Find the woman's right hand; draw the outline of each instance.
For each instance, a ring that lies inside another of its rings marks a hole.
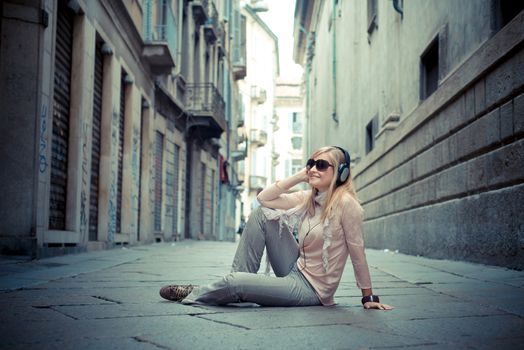
[[[304,182],[308,183],[309,182],[308,169],[305,167],[297,173],[301,180],[300,182]]]

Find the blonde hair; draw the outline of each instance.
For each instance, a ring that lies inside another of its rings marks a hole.
[[[333,177],[326,194],[325,204],[321,214],[321,222],[324,222],[327,217],[331,214],[333,207],[336,207],[345,193],[349,193],[359,204],[359,200],[353,185],[351,170],[347,181],[337,187],[336,182],[338,175],[338,169],[340,164],[345,162],[345,158],[343,152],[335,147],[329,146],[327,147],[323,147],[314,152],[310,157],[313,159],[321,155],[325,155],[327,159],[333,166]],[[306,198],[302,206],[310,216],[313,216],[315,212],[315,198],[318,193],[317,189],[312,186],[311,195]]]

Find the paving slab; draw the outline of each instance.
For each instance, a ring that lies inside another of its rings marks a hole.
[[[386,251],[367,250],[374,289],[384,302],[397,307],[391,311],[364,310],[360,304],[360,295],[349,261],[335,297],[338,304],[332,307],[299,307],[281,308],[263,307],[250,303],[238,303],[230,306],[186,305],[164,301],[157,295],[160,286],[171,283],[207,284],[228,274],[237,244],[232,242],[187,241],[164,243],[103,251],[32,261],[19,258],[0,258],[0,268],[5,267],[0,274],[0,349],[272,349],[469,349],[518,349],[523,345],[524,273],[497,267],[446,260],[435,260]],[[262,262],[261,271],[267,266]]]

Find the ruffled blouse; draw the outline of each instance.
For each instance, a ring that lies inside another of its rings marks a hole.
[[[325,193],[318,194],[315,199],[315,213],[312,217],[299,207],[310,194],[312,190],[287,193],[275,185],[271,185],[260,193],[258,197],[267,220],[278,220],[280,228],[278,234],[281,235],[283,227],[290,232],[299,231],[299,248],[300,252],[297,264],[300,271],[312,285],[322,304],[327,306],[334,304],[334,295],[339,284],[349,254],[358,288],[363,289],[371,288],[371,282],[365,254],[362,233],[363,214],[360,206],[350,194],[344,196],[338,206],[332,210],[332,214],[321,223],[320,217],[325,200]]]

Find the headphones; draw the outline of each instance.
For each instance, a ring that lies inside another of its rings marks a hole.
[[[340,150],[344,155],[344,163],[340,163],[338,167],[338,172],[337,176],[336,185],[337,187],[341,185],[346,182],[349,178],[350,172],[350,156],[348,152],[344,149],[340,147],[336,146],[331,146]]]

